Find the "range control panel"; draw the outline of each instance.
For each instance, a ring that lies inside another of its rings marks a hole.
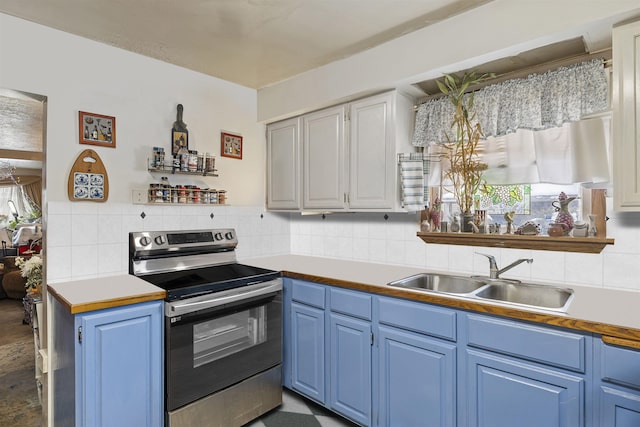
[[[169,253],[173,250],[178,250],[182,248],[205,248],[209,247],[230,248],[234,248],[238,245],[235,229],[213,229],[209,230],[191,230],[169,231],[156,231],[130,232],[130,244],[135,252],[142,251],[160,251],[165,250]]]

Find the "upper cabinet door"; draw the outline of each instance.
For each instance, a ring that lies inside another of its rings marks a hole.
[[[393,93],[388,93],[352,103],[350,109],[350,134],[349,204],[352,209],[389,209],[393,208],[396,195],[395,188],[396,158],[394,139],[394,125],[393,114],[395,110]]]
[[[304,188],[303,195],[303,209],[346,209],[345,160],[346,155],[344,133],[345,107],[341,105],[306,115],[302,117],[303,136],[303,182]]]
[[[300,150],[299,117],[267,125],[267,209],[276,210],[298,210],[300,206]]]
[[[613,94],[612,98],[613,106],[613,159],[614,181],[614,209],[622,211],[640,211],[640,75],[637,71],[640,67],[640,21],[613,28]]]

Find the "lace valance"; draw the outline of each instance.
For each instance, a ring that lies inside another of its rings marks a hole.
[[[502,136],[514,132],[519,129],[540,130],[561,126],[565,123],[577,121],[587,115],[608,110],[608,87],[607,74],[602,59],[596,59],[540,74],[532,74],[526,78],[514,79],[487,86],[475,92],[474,109],[485,136]],[[451,125],[454,112],[454,107],[448,98],[443,97],[421,104],[417,110],[413,146],[425,147],[432,143],[447,142],[447,133],[451,139],[455,139]]]

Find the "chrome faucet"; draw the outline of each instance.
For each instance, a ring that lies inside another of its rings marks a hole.
[[[490,267],[490,279],[498,279],[501,274],[510,269],[518,265],[523,262],[532,263],[534,259],[527,258],[519,259],[507,266],[499,270],[494,256],[482,253],[475,252],[476,254],[483,255],[489,259]]]

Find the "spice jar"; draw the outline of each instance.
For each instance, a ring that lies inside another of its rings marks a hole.
[[[187,203],[187,196],[186,187],[183,185],[179,185],[177,186],[178,196],[178,203]]]
[[[198,161],[197,151],[193,150],[189,150],[188,165],[188,171],[191,172],[195,172],[197,171],[197,167]]]

